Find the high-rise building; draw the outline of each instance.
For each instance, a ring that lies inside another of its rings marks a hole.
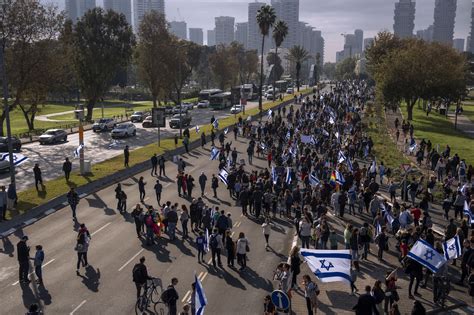
[[[201,28],[189,28],[189,40],[199,45],[203,45],[203,29]]]
[[[363,30],[357,29],[354,31],[355,41],[355,47],[354,52],[357,54],[361,54],[363,50],[363,41],[364,35]]]
[[[147,13],[152,10],[154,10],[164,15],[165,15],[165,5],[164,0],[133,0],[134,6],[134,30],[137,31],[145,13]]]
[[[418,30],[416,33],[416,37],[425,41],[430,42],[433,40],[433,25],[431,25],[426,29],[422,30]]]
[[[290,48],[298,44],[300,38],[298,32],[299,34],[299,0],[272,0],[271,4],[274,8],[278,20],[284,21],[288,26],[288,34],[283,43],[282,42],[282,47]]]
[[[211,30],[208,30],[207,33],[207,46],[215,46],[216,44],[216,33],[215,29]]]
[[[363,49],[365,52],[367,48],[371,46],[374,41],[374,38],[365,38],[364,41],[363,45]]]
[[[464,52],[465,40],[466,39],[461,38],[457,38],[453,40],[453,48],[457,50],[457,51],[461,53]]]
[[[65,10],[68,18],[75,22],[83,16],[87,11],[96,7],[96,3],[95,0],[65,0]]]
[[[456,12],[457,4],[457,0],[436,0],[435,3],[434,15],[433,34],[433,40],[451,46],[453,42],[454,29]]]
[[[186,40],[187,38],[187,26],[186,22],[182,21],[173,21],[169,23],[170,27],[170,32],[180,39]]]
[[[310,49],[311,54],[315,56],[316,57],[319,53],[320,65],[324,65],[324,60],[325,54],[324,56],[325,41],[320,30],[313,30],[312,32],[311,45],[311,51]]]
[[[248,38],[248,23],[246,22],[242,23],[236,23],[236,27],[234,39],[238,42],[242,44],[246,50],[248,47],[248,42],[247,44]]]
[[[232,42],[234,41],[234,28],[235,18],[233,17],[225,16],[215,17],[215,33],[216,43],[217,45],[221,44],[228,45]]]
[[[471,36],[468,36],[466,39],[466,51],[473,53],[474,53],[474,51],[469,49],[472,49],[471,44]]]
[[[103,5],[104,3],[104,9],[107,10],[112,10],[125,16],[128,23],[131,24],[132,22],[132,16],[131,1],[133,0],[104,0]]]
[[[257,50],[261,53],[261,42],[262,38],[259,27],[256,20],[257,13],[260,8],[266,4],[258,1],[249,3],[248,8],[248,38],[247,43],[248,49]]]
[[[474,2],[472,2],[471,15],[471,20],[470,35],[468,38],[466,47],[466,51],[468,51],[472,53],[474,53],[474,41],[469,40],[472,38],[474,38]]]
[[[395,3],[394,18],[394,23],[393,27],[394,31],[394,35],[403,38],[408,38],[413,36],[414,25],[415,15],[415,9],[416,3],[411,0],[398,0],[400,1]]]

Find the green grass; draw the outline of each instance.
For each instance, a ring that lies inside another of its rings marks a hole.
[[[413,126],[414,124],[415,137],[420,140],[424,138],[427,142],[428,138],[432,143],[434,148],[439,144],[441,152],[448,143],[451,148],[451,155],[458,153],[460,157],[466,160],[467,164],[474,164],[474,140],[460,131],[454,129],[454,125],[444,116],[432,111],[430,115],[427,117],[424,111],[416,105],[413,107]],[[403,108],[404,113],[406,113],[406,108]]]
[[[470,121],[474,123],[474,105],[473,103],[467,104],[465,103],[462,105],[463,109],[463,113]]]
[[[69,186],[78,187],[82,186],[88,183],[102,178],[115,173],[123,169],[123,156],[119,155],[108,160],[92,165],[91,170],[92,173],[86,176],[81,176],[77,171],[71,174],[69,185],[66,182],[64,176],[45,182],[46,192],[39,192],[33,187],[18,193],[19,200],[16,210],[8,213],[6,217],[11,217],[25,213],[29,210],[65,193],[69,190]],[[161,145],[159,148],[156,142],[130,152],[130,166],[146,161],[155,153],[160,154],[175,149],[174,140],[170,138],[161,140]],[[219,119],[219,123],[221,130],[228,126],[236,123],[239,117],[245,118],[250,115],[254,115],[258,114],[258,108],[254,108],[246,111],[245,115],[243,114],[230,116],[224,119]],[[277,101],[263,104],[264,111],[281,103]],[[200,128],[202,132],[209,134],[211,129],[211,125],[205,125]],[[191,131],[191,141],[199,139],[201,135]],[[289,94],[283,101],[291,100],[293,96]],[[311,90],[301,90],[301,93],[307,93]]]
[[[104,117],[108,117],[124,115],[124,118],[126,114],[131,115],[135,111],[147,111],[145,110],[151,111],[151,104],[141,103],[136,103],[129,107],[121,106],[113,106],[109,104],[104,104]],[[74,113],[65,114],[51,117],[49,118],[52,120],[56,120],[60,121],[65,120],[70,121],[74,121]],[[98,104],[94,109],[92,119],[102,118],[102,104]]]

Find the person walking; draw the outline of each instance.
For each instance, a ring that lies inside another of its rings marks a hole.
[[[225,245],[227,252],[227,266],[233,268],[234,268],[234,264],[236,248],[236,245],[233,240],[231,235],[231,231],[229,230],[228,230],[225,232],[226,236]]]
[[[143,208],[139,205],[141,204],[137,204],[135,208],[132,212],[131,214],[134,219],[134,221],[136,229],[137,237],[140,238],[143,232],[144,216],[143,212]]]
[[[8,196],[6,191],[5,190],[5,186],[1,186],[0,193],[0,222],[5,220],[6,219],[6,215],[8,200]]]
[[[310,276],[306,274],[306,275],[303,276],[303,280],[302,285],[304,289],[304,295],[305,297],[308,314],[308,315],[312,315],[317,314],[317,310],[318,302],[317,297],[320,293],[320,291],[317,284],[311,280]]]
[[[201,146],[203,149],[206,144],[206,136],[204,132],[202,132],[201,135]]]
[[[211,183],[211,187],[214,193],[214,198],[218,198],[217,195],[217,189],[219,185],[218,184],[218,180],[216,176],[214,175],[216,174],[212,174]]]
[[[188,237],[188,229],[189,213],[187,207],[183,204],[181,207],[181,214],[179,219],[181,223],[182,229],[182,238],[183,240]]]
[[[36,190],[40,190],[38,188],[38,183],[40,184],[43,190],[44,190],[44,187],[42,177],[42,173],[38,163],[36,163],[33,169],[34,174],[35,184]]]
[[[201,172],[201,174],[198,179],[199,184],[200,186],[201,192],[201,196],[204,196],[205,188],[207,180],[207,176],[203,173],[205,172]]]
[[[173,241],[175,238],[176,227],[177,225],[178,219],[177,208],[176,210],[175,206],[172,206],[168,212],[166,216],[167,222],[167,229],[170,240]]]
[[[139,263],[138,263],[133,267],[132,272],[132,279],[136,286],[137,300],[140,298],[141,293],[141,289],[144,288],[145,293],[147,290],[147,280],[153,280],[153,278],[148,275],[147,268],[145,264],[145,257],[143,256],[139,259]]]
[[[146,184],[142,175],[139,179],[138,184],[140,200],[143,204],[146,194],[145,188]]]
[[[354,311],[355,309],[355,314],[358,315],[363,315],[372,314],[379,315],[378,308],[377,310],[375,299],[371,294],[371,287],[372,286],[368,285],[365,288],[365,294],[360,295],[357,303],[353,308]]]
[[[423,278],[423,266],[415,260],[409,259],[408,261],[408,265],[405,270],[409,275],[410,279],[409,286],[408,294],[409,292],[409,299],[414,299],[414,297],[412,294],[412,290],[413,284],[415,281],[414,294],[414,295],[419,296],[418,289],[420,283]]]
[[[43,286],[42,267],[45,257],[42,245],[36,245],[35,249],[36,249],[35,257],[30,259],[32,259],[34,263],[35,273],[37,277],[37,283],[41,286]]]
[[[120,207],[119,211],[122,213],[127,212],[127,207],[126,203],[127,199],[127,195],[126,195],[125,191],[121,190],[120,193],[119,200],[120,198]]]
[[[17,244],[17,257],[19,264],[19,282],[22,284],[27,284],[31,281],[28,279],[29,267],[29,258],[30,260],[29,253],[30,249],[28,245],[27,247],[28,236],[24,235],[21,239]]]
[[[72,164],[69,159],[69,158],[66,157],[62,167],[63,173],[64,171],[66,181],[68,182],[70,177],[70,174],[72,170]]]
[[[184,136],[184,140],[183,138],[182,142],[185,148],[185,152],[188,153],[189,153],[189,138],[186,136]]]
[[[120,197],[121,193],[122,190],[121,185],[122,184],[118,183],[114,191],[115,191],[115,197],[117,200],[117,210],[120,211],[121,207]]]
[[[78,234],[77,239],[77,243],[75,249],[76,249],[78,258],[76,268],[76,272],[79,276],[79,271],[81,263],[84,268],[86,268],[89,266],[87,258],[87,254],[90,242],[90,234],[84,224],[81,224],[81,227]]]
[[[299,275],[300,271],[300,266],[302,262],[299,256],[299,248],[298,246],[294,246],[291,250],[289,259],[290,263],[290,270],[292,274],[291,288],[296,289],[297,289],[297,276]]]
[[[130,157],[129,147],[127,144],[124,149],[124,167],[129,167],[129,155]]]
[[[192,197],[192,191],[195,185],[194,182],[195,180],[191,174],[188,174],[186,181],[186,182],[188,197],[189,198],[191,199]]]
[[[163,186],[162,185],[159,180],[156,180],[156,182],[154,186],[154,188],[156,196],[158,207],[160,207],[161,203],[161,195]]]
[[[236,246],[237,260],[239,264],[242,267],[238,270],[241,271],[245,270],[245,269],[247,265],[247,252],[249,252],[250,251],[249,242],[244,233],[240,231]]]
[[[152,167],[151,172],[151,176],[157,176],[157,172],[158,160],[156,152],[151,158],[151,163]]]
[[[71,208],[72,212],[72,216],[73,220],[76,220],[76,209],[80,199],[79,196],[73,187],[71,187],[70,190],[67,195],[67,200]]]
[[[387,249],[388,245],[388,238],[385,232],[386,232],[386,228],[382,226],[381,231],[377,236],[376,236],[374,241],[378,246],[378,260],[379,262],[383,262],[383,252]]]
[[[196,239],[196,245],[198,253],[198,263],[204,262],[204,258],[206,245],[206,237],[205,239],[204,234],[201,230],[199,233],[199,235]]]
[[[213,232],[209,238],[209,246],[211,250],[212,257],[212,261],[214,268],[218,268],[217,267],[218,264],[221,268],[222,267],[221,258],[221,250],[223,249],[223,245],[222,236],[218,233],[218,229],[214,228]],[[216,263],[216,256],[217,258],[217,266]]]
[[[175,287],[178,283],[178,279],[176,278],[172,278],[171,283],[167,288],[162,294],[162,298],[163,302],[167,305],[168,309],[168,314],[171,315],[177,315],[177,301],[179,300],[179,296],[177,291]]]
[[[262,225],[263,232],[265,240],[265,249],[268,250],[270,246],[269,245],[269,238],[271,231],[271,221],[269,217],[267,217]]]
[[[162,175],[166,177],[165,167],[165,163],[166,161],[163,155],[161,155],[158,161],[159,169],[159,177],[162,177]]]
[[[15,208],[17,204],[18,198],[15,185],[12,183],[10,183],[7,192],[7,207],[10,211],[11,210]],[[3,220],[6,220],[6,211],[3,211]]]

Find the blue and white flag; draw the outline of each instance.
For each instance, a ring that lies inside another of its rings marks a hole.
[[[272,166],[272,173],[271,173],[273,184],[276,185],[277,183],[278,178],[276,170],[274,166]]]
[[[336,182],[341,185],[344,185],[345,181],[344,177],[342,173],[336,170],[335,172],[336,178]]]
[[[217,160],[219,158],[220,152],[216,147],[212,147],[211,151],[210,160]]]
[[[261,142],[260,144],[260,148],[264,151],[266,150],[266,146],[265,143]]]
[[[375,237],[376,236],[377,236],[382,233],[382,228],[379,222],[377,222],[376,227]]]
[[[219,179],[227,186],[228,186],[227,178],[229,174],[228,171],[224,168],[223,168],[218,175]]]
[[[213,123],[214,128],[217,129],[218,129],[219,125],[219,123],[217,119],[215,119]]]
[[[335,124],[335,122],[333,118],[334,117],[330,117],[329,119],[329,123],[333,125]]]
[[[199,133],[200,132],[200,128],[197,124],[195,128],[196,133]]]
[[[224,130],[224,134],[227,135],[229,131],[228,128],[225,128]]]
[[[295,157],[297,156],[297,151],[295,147],[291,147],[289,150],[289,153]]]
[[[79,145],[73,153],[74,157],[74,158],[78,158],[79,157],[81,152],[84,148],[84,145],[82,144],[80,145]]]
[[[432,271],[434,273],[438,272],[439,268],[443,266],[447,262],[444,256],[436,251],[430,244],[420,238],[413,246],[409,252],[408,257],[416,261]]]
[[[317,145],[317,143],[314,137],[315,136],[311,136],[310,144],[313,145]]]
[[[29,158],[21,154],[15,153],[13,154],[13,163],[16,167],[17,166],[25,162],[25,161]],[[10,161],[9,157],[9,153],[5,153],[1,155],[0,159],[1,161],[5,160],[6,161]]]
[[[443,242],[443,246],[444,256],[446,260],[455,259],[461,257],[462,253],[462,249],[459,237],[457,234],[455,237]]]
[[[335,136],[338,140],[340,136],[338,131],[335,132]]]
[[[414,144],[410,145],[408,149],[410,153],[413,153],[417,147],[417,143],[415,142]]]
[[[289,167],[287,167],[287,170],[285,182],[289,185],[291,184],[291,180],[292,180],[291,176],[291,172]]]
[[[350,250],[325,250],[305,249],[301,249],[300,253],[303,257],[311,270],[320,281],[324,283],[333,282],[341,282],[339,281],[350,283],[351,281],[350,271],[351,267],[351,257]]]
[[[392,227],[392,223],[394,222],[394,219],[392,215],[389,211],[386,211],[385,216],[386,221],[389,223],[390,227]]]
[[[339,151],[338,158],[338,162],[340,163],[344,163],[342,162],[346,161],[347,158],[346,157],[342,151]]]
[[[195,298],[194,302],[196,313],[195,311],[195,315],[203,315],[205,307],[208,303],[207,298],[204,292],[202,284],[196,274],[195,275],[195,284],[194,282],[195,288]]]
[[[210,240],[209,235],[209,231],[206,227],[205,243],[204,250],[207,254],[210,250],[209,246]]]
[[[371,165],[369,169],[369,173],[373,173],[372,174],[377,172],[376,160],[374,158],[374,160]]]
[[[346,158],[346,163],[350,172],[353,172],[353,167],[352,162],[350,158],[348,158],[347,160]]]
[[[322,134],[327,137],[329,137],[329,132],[324,129],[322,129]]]
[[[472,214],[468,203],[465,200],[463,212],[465,216],[467,216],[469,220],[470,224],[474,224],[474,218],[473,214]]]
[[[288,130],[286,135],[286,139],[289,140],[291,138],[291,134],[289,130]]]
[[[269,120],[270,119],[272,118],[272,113],[273,113],[271,109],[269,109],[267,115]]]
[[[303,133],[300,137],[302,143],[307,144],[307,143],[311,143],[312,139],[312,136],[308,135],[303,135]]]
[[[310,174],[309,181],[311,186],[318,186],[320,184],[320,180],[319,180],[314,172]]]

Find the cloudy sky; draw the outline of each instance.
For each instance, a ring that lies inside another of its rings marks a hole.
[[[393,13],[395,0],[300,0],[300,20],[308,23],[314,27],[321,30],[326,42],[325,61],[334,61],[336,51],[341,50],[343,45],[343,38],[340,33],[351,33],[357,28],[364,30],[364,37],[372,37],[380,30],[393,30]],[[247,22],[247,11],[248,3],[254,0],[165,0],[166,6],[166,13],[168,20],[185,20],[189,27],[199,27],[205,30],[214,28],[214,17],[223,15],[234,16],[237,22]],[[458,0],[455,30],[455,38],[467,38],[470,28],[471,0]],[[416,0],[416,7],[415,30],[427,28],[433,22],[434,0]],[[53,0],[63,8],[65,0]],[[102,0],[96,0],[98,5],[102,5]],[[270,3],[270,0],[260,0],[260,2]]]

